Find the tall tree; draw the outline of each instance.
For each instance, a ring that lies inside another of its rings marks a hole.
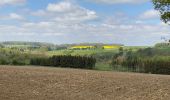
[[[154,8],[160,12],[161,16],[161,20],[166,23],[169,23],[170,21],[170,0],[152,0],[153,4],[154,4]]]

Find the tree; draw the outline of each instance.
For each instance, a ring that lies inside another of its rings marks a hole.
[[[119,50],[119,56],[122,56],[124,52],[123,47],[120,47]]]
[[[154,4],[154,8],[160,12],[161,16],[161,20],[166,23],[170,22],[170,0],[152,0],[153,4]]]

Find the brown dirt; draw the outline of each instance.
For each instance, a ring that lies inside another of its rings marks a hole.
[[[0,100],[170,100],[170,76],[162,75],[139,74],[131,73],[106,72],[98,71],[83,70],[73,69],[49,68],[39,67],[30,67],[28,66],[22,67],[4,66],[0,66]]]

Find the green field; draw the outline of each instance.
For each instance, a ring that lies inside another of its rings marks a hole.
[[[109,50],[98,49],[94,50],[60,50],[50,51],[48,52],[49,56],[58,55],[76,55],[85,56],[89,56],[101,53],[113,53],[119,51],[117,49]]]

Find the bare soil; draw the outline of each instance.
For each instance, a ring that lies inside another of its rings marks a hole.
[[[25,66],[0,66],[0,100],[170,100],[170,76],[162,75],[141,74],[131,73],[108,72],[102,71],[81,70],[75,69],[50,68],[41,67]]]

